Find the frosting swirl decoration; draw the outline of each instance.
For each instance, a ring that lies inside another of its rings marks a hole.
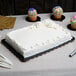
[[[59,6],[57,6],[52,9],[54,10],[52,10],[54,15],[62,15],[63,11],[63,9]]]
[[[29,8],[28,13],[29,16],[33,16],[37,15],[37,11],[33,8]]]

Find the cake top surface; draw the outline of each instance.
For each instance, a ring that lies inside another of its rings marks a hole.
[[[53,11],[53,13],[57,15],[58,14],[62,14],[63,13],[63,9],[59,6],[55,6],[52,11]]]
[[[8,37],[13,40],[13,42],[17,43],[19,45],[17,46],[22,46],[23,49],[24,47],[27,51],[28,48],[29,52],[32,48],[34,49],[39,47],[40,46],[41,46],[51,43],[51,44],[56,42],[57,40],[61,40],[60,39],[68,36],[68,37],[72,35],[65,29],[59,25],[55,23],[51,20],[49,19],[45,19],[47,20],[44,20],[40,22],[38,22],[30,26],[22,28],[23,29],[19,29],[11,32],[7,34]]]
[[[76,20],[76,15],[75,16],[74,14],[73,19]]]
[[[71,24],[76,24],[76,15],[74,15],[71,19]]]
[[[32,8],[29,8],[28,13],[29,16],[33,16],[38,14],[37,13],[36,9]]]
[[[36,10],[33,8],[29,8],[29,12],[30,11]]]

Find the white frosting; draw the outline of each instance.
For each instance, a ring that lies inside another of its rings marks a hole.
[[[23,57],[28,57],[32,55],[36,54],[40,52],[42,52],[46,50],[50,49],[59,45],[63,43],[72,39],[70,32],[65,29],[59,25],[55,23],[49,19],[45,19],[47,20],[44,20],[40,22],[38,22],[30,26],[22,28],[23,29],[19,29],[11,32],[6,35],[6,41],[12,45]]]

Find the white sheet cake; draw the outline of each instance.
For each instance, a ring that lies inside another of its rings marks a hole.
[[[60,45],[72,39],[72,37],[69,31],[58,24],[57,24],[51,20],[49,19],[45,19],[47,20],[44,20],[40,22],[34,23],[33,25],[19,29],[11,32],[7,34],[5,40],[6,38],[6,40],[11,46],[15,48],[17,52],[21,54],[24,58],[26,58],[39,53],[55,47]]]

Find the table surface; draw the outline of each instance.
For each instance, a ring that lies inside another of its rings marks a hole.
[[[76,45],[76,40],[72,42],[63,46],[48,53],[44,54],[43,55],[32,59],[26,62],[22,62],[13,54],[5,47],[0,42],[0,53],[1,53],[11,60],[12,61],[14,65],[13,65],[12,69],[10,69],[0,68],[0,73],[3,72],[29,72],[34,71],[32,72],[37,71],[35,72],[40,71],[48,71],[46,70],[51,71],[49,70],[54,71],[52,70],[56,71],[60,71],[58,72],[62,71],[66,71],[64,72],[68,71],[70,72],[74,71],[72,72],[76,71],[76,55],[71,58],[68,56],[75,48],[76,50],[76,46],[75,43]],[[7,33],[13,30],[14,30],[24,27],[30,26],[35,22],[27,22],[25,19],[27,15],[19,15],[14,17],[16,17],[16,20],[15,25],[13,29],[9,29],[1,30],[0,33],[0,40],[4,38]],[[67,13],[64,13],[65,18],[66,16],[65,20],[61,21],[63,22],[58,21],[54,21],[59,24],[65,28],[67,29],[67,24],[71,23],[70,22],[70,18],[72,18],[72,16],[76,14],[76,12],[71,12]],[[50,18],[50,14],[49,13],[47,14],[40,14],[38,15],[42,18],[40,19],[43,20],[49,18]],[[68,29],[71,33],[73,37],[74,36],[76,39],[76,31],[72,31]]]

